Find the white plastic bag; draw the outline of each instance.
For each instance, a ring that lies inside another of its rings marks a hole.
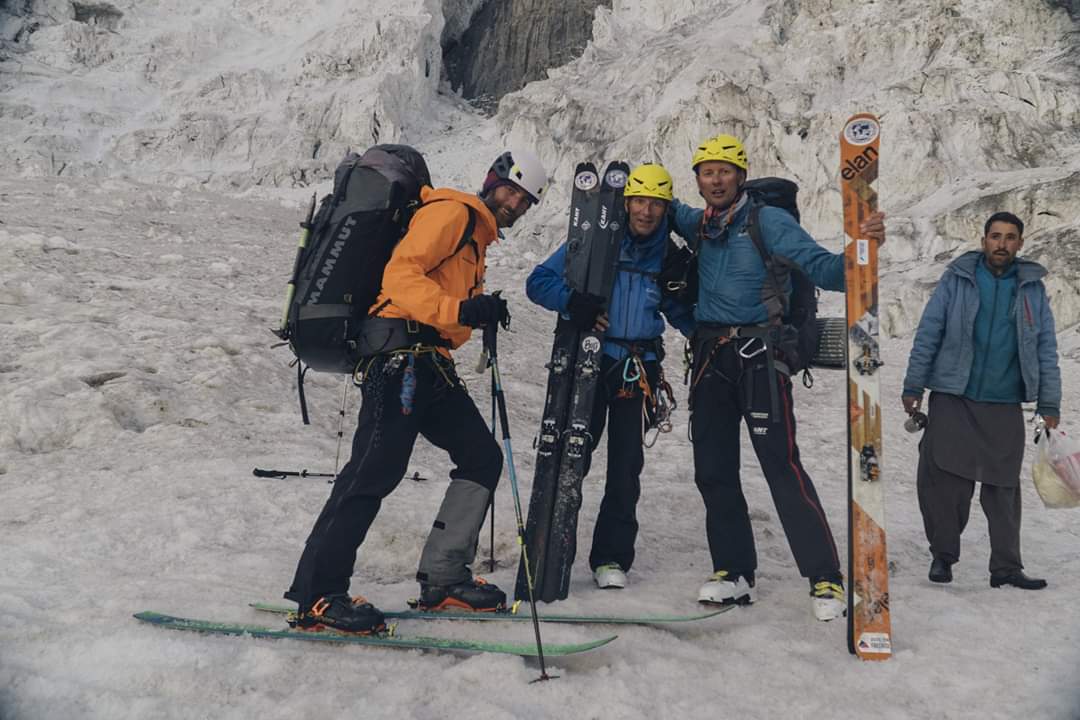
[[[1035,487],[1045,506],[1050,509],[1060,509],[1080,506],[1080,490],[1074,490],[1072,482],[1080,483],[1080,444],[1057,429],[1044,431],[1039,439],[1038,454],[1031,470]]]
[[[1061,430],[1055,428],[1047,432],[1049,444],[1048,449],[1048,458],[1051,465],[1061,480],[1072,490],[1074,494],[1080,497],[1080,440],[1069,436]]]

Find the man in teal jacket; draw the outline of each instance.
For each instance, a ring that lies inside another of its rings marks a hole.
[[[843,616],[846,606],[838,552],[822,504],[799,456],[788,358],[776,338],[781,332],[781,303],[775,285],[770,276],[748,230],[753,203],[744,188],[749,170],[743,143],[727,134],[703,141],[691,159],[699,192],[708,205],[704,211],[673,201],[672,208],[673,229],[684,238],[696,238],[699,292],[694,315],[693,366],[690,399],[695,481],[706,507],[706,531],[714,572],[699,590],[698,601],[716,604],[748,604],[754,600],[757,559],[749,511],[740,481],[740,427],[744,421],[801,575],[809,580],[814,617],[825,622]],[[766,205],[757,212],[762,242],[772,258],[783,258],[802,269],[818,287],[838,291],[844,289],[844,257],[820,246],[786,210]],[[884,214],[873,213],[860,227],[863,237],[884,243]]]
[[[933,558],[928,579],[940,583],[952,582],[951,566],[959,560],[961,534],[967,522],[975,483],[980,482],[980,501],[989,525],[991,587],[1009,585],[1025,589],[1042,589],[1047,581],[1024,575],[1020,552],[1021,497],[1019,479],[1024,453],[1024,422],[1020,402],[1037,402],[1036,411],[1051,429],[1059,424],[1061,383],[1053,316],[1042,280],[1047,270],[1035,262],[1016,257],[1023,244],[1023,222],[1012,213],[1000,212],[986,220],[981,251],[970,251],[951,262],[925,308],[911,351],[901,400],[908,414],[917,413],[925,389],[931,389],[926,433],[921,443],[917,482],[920,509]]]

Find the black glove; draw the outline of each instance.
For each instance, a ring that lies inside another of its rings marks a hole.
[[[572,324],[583,331],[592,330],[596,323],[597,317],[604,312],[604,298],[594,294],[571,291],[566,311]]]
[[[461,302],[459,309],[459,323],[470,327],[477,328],[496,323],[504,324],[510,318],[506,300],[496,295],[479,295]]]

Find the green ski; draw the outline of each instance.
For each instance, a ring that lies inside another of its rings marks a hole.
[[[540,614],[538,620],[545,623],[583,624],[644,625],[678,623],[697,621],[707,619],[732,609],[735,605],[730,605],[716,608],[704,613],[677,615],[606,616],[596,615]],[[387,620],[452,620],[475,621],[531,621],[531,616],[526,612],[515,612],[511,610],[496,612],[469,612],[405,610],[401,611],[382,611]],[[251,608],[259,611],[284,615],[293,611],[290,607],[269,603],[250,603]]]
[[[218,635],[279,639],[283,638],[306,641],[374,646],[395,648],[506,654],[528,657],[536,657],[537,649],[535,643],[512,641],[480,641],[447,638],[412,636],[400,636],[393,634],[365,635],[352,635],[328,631],[315,632],[233,623],[228,623],[184,618],[148,611],[134,614],[135,619],[162,627]],[[543,644],[545,656],[566,656],[591,650],[610,643],[616,635],[580,643],[562,644]]]

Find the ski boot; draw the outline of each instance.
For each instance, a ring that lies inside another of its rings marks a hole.
[[[626,587],[627,581],[626,574],[618,563],[606,563],[597,567],[593,572],[593,577],[596,584],[600,589],[621,589]]]
[[[369,635],[386,629],[384,614],[361,597],[351,598],[344,592],[320,597],[309,607],[290,615],[289,624],[293,627],[304,630],[318,631],[328,629],[346,633]]]
[[[717,570],[699,590],[698,602],[705,604],[728,605],[734,604],[741,605],[751,604],[755,598],[754,587],[755,583],[753,573],[734,573],[724,570]]]
[[[846,616],[847,610],[845,595],[842,579],[838,574],[831,576],[819,576],[810,579],[812,604],[813,613],[817,620],[826,622]]]
[[[482,612],[493,612],[505,610],[506,594],[493,584],[487,582],[482,578],[476,577],[470,580],[450,585],[421,584],[421,593],[417,605],[418,609],[426,611],[460,610]]]

